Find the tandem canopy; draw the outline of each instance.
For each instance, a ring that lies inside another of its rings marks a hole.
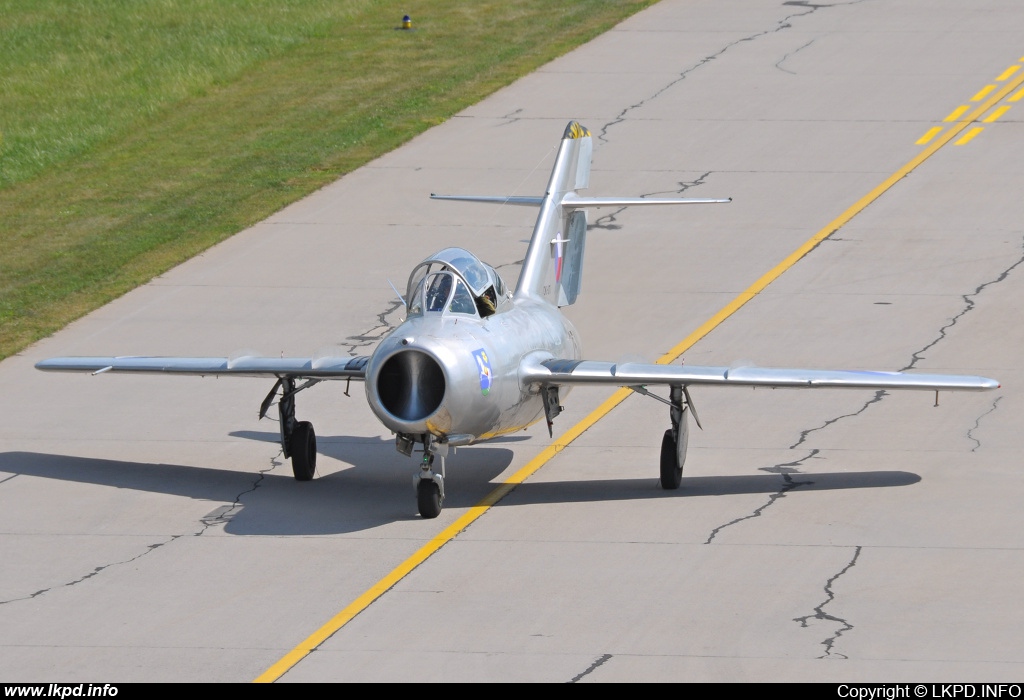
[[[508,298],[507,289],[504,283],[493,267],[483,262],[471,252],[461,248],[451,247],[442,250],[430,256],[416,266],[410,275],[407,288],[407,301],[410,313],[416,313],[419,306],[418,302],[425,277],[436,272],[445,271],[454,273],[468,288],[482,316],[487,316],[496,311],[501,310]]]

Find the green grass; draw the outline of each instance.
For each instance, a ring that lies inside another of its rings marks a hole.
[[[652,4],[652,0],[579,0],[563,3],[517,0],[410,1],[400,7],[390,2],[363,0],[0,0],[0,358],[5,357],[385,152]],[[405,12],[413,18],[414,32],[396,30]]]

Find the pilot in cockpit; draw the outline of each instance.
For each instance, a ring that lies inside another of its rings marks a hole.
[[[496,313],[496,303],[497,299],[494,287],[490,285],[480,296],[475,298],[477,310],[482,319]]]

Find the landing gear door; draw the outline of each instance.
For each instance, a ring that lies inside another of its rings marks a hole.
[[[565,230],[554,243],[556,247],[556,281],[559,291],[558,306],[562,307],[574,304],[581,289],[582,273],[587,224],[585,211],[577,210],[572,212],[566,220]]]

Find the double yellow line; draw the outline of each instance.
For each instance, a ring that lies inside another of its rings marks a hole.
[[[620,389],[580,422],[571,428],[503,483],[392,571],[357,598],[258,677],[254,682],[274,682],[442,547],[454,538],[516,487],[532,475],[633,393],[627,389]],[[1000,89],[985,91],[987,98],[964,118],[958,121],[936,140],[817,233],[749,287],[656,362],[663,365],[675,362],[682,354],[732,315],[823,241],[838,230],[895,184],[977,120],[1001,100],[1024,82],[1024,71]],[[1005,75],[1008,79],[1016,70],[1015,66]],[[1012,99],[1024,95],[1023,90]],[[999,115],[985,119],[990,122]]]

